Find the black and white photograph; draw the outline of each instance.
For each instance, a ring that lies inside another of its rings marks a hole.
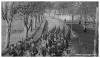
[[[99,15],[99,1],[1,1],[1,57],[77,57],[98,57],[99,55]]]

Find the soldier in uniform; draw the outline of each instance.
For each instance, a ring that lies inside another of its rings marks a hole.
[[[24,49],[23,42],[22,41],[18,41],[18,44],[17,42],[15,49],[16,47],[17,55],[19,56],[23,56],[24,54]]]
[[[11,56],[17,56],[17,52],[16,52],[14,44],[12,44],[10,45],[9,54]]]
[[[38,51],[34,43],[31,43],[30,52],[31,56],[37,56],[35,55],[39,52]]]

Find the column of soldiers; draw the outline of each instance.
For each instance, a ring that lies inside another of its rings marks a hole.
[[[47,54],[51,56],[60,56],[64,55],[64,51],[66,51],[67,54],[66,48],[67,50],[68,48],[68,42],[67,38],[64,37],[64,33],[61,31],[64,31],[59,28],[56,29],[56,26],[55,28],[48,32],[49,33],[43,34],[41,39],[43,43],[41,44],[43,48],[42,50],[43,56],[46,56]]]
[[[8,52],[10,56],[64,56],[66,52],[66,54],[68,54],[66,50],[66,48],[67,50],[69,46],[67,45],[69,44],[67,39],[68,38],[64,37],[64,33],[62,29],[61,31],[60,26],[59,28],[54,27],[56,28],[54,28],[46,33],[41,35],[40,39],[39,42],[40,40],[40,45],[37,45],[38,41],[37,43],[33,42],[29,43],[31,42],[25,41],[20,41],[16,44],[12,44],[9,49],[9,52]]]

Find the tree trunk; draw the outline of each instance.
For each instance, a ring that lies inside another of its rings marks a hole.
[[[84,18],[85,21],[84,22],[84,32],[88,32],[87,31],[86,25],[87,15],[84,15],[85,20]]]
[[[5,48],[6,49],[2,50],[2,56],[6,55],[9,51],[10,42],[11,34],[11,23],[8,23],[8,27],[7,36],[5,47]]]
[[[33,29],[33,20],[31,18],[31,23],[30,21],[31,27],[31,32]]]
[[[79,24],[81,24],[82,16],[83,15],[80,15]]]
[[[35,29],[36,29],[37,17],[37,16],[36,14],[35,21]]]
[[[41,14],[41,23],[43,23],[43,16]]]
[[[8,35],[7,33],[8,36],[7,37],[6,48],[9,48],[10,41],[11,33],[11,23],[9,23],[8,26],[8,33],[7,31]]]
[[[72,14],[72,24],[74,19],[74,14]]]
[[[26,29],[26,39],[28,39],[28,29]]]

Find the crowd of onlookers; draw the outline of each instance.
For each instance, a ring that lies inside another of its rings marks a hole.
[[[36,42],[32,41],[31,42],[28,40],[19,41],[15,44],[11,44],[9,48],[8,54],[10,55],[8,56],[66,56],[64,55],[68,56],[66,55],[70,54],[70,50],[68,50],[69,46],[69,42],[70,40],[65,37],[63,32],[61,32],[60,28],[58,31],[57,29],[55,33],[54,30],[54,29],[50,31],[41,35],[40,39]]]

